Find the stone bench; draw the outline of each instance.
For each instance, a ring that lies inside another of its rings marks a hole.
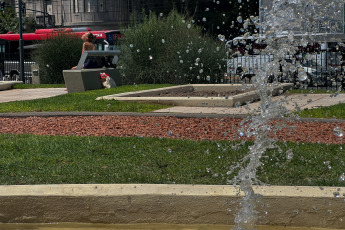
[[[63,74],[68,93],[79,92],[83,92],[87,90],[91,90],[102,89],[103,87],[100,77],[100,73],[106,73],[115,81],[116,85],[117,86],[118,86],[122,85],[122,81],[118,70],[113,68],[98,68],[96,69],[92,69],[70,70],[63,70]]]
[[[79,92],[83,92],[87,90],[103,89],[102,83],[100,77],[100,73],[107,73],[115,82],[117,86],[122,85],[122,81],[118,70],[114,68],[101,68],[87,69],[83,69],[83,66],[87,57],[92,56],[116,56],[120,54],[120,50],[116,50],[112,51],[84,51],[75,70],[63,70],[63,75],[67,89],[68,93]]]

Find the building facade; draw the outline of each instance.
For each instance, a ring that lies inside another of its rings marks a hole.
[[[26,15],[35,18],[38,24],[45,27],[59,26],[66,27],[82,27],[86,26],[92,29],[118,29],[121,25],[125,25],[129,22],[132,12],[136,11],[140,14],[143,9],[155,11],[170,11],[175,6],[182,10],[188,9],[188,6],[198,3],[209,2],[213,2],[213,0],[141,0],[21,0],[25,3],[26,9]],[[18,0],[8,0],[17,4]]]
[[[139,10],[143,4],[141,0],[23,0],[26,7],[26,15],[35,18],[38,24],[44,27],[53,27],[57,26],[68,27],[82,27],[86,26],[95,29],[118,29],[120,26],[128,23],[130,19],[130,14],[135,10]]]

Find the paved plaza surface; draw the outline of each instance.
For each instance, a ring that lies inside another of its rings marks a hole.
[[[30,100],[51,97],[64,94],[68,94],[65,88],[39,88],[37,89],[13,89],[0,91],[0,103],[13,101]]]
[[[291,95],[282,95],[273,97],[272,101],[282,100],[284,101],[283,106],[290,110],[316,108],[322,106],[328,106],[340,103],[345,103],[345,94],[337,94],[339,95],[331,94],[293,94]],[[185,114],[237,114],[242,115],[252,113],[259,108],[261,102],[256,102],[246,105],[239,107],[195,107],[173,106],[169,108],[157,110],[152,113],[160,114],[172,113]],[[28,100],[51,97],[68,93],[65,88],[39,88],[37,89],[13,89],[0,91],[0,103],[13,101]]]

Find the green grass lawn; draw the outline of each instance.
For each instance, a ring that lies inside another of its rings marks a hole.
[[[53,111],[83,111],[106,112],[150,112],[159,109],[168,107],[169,106],[148,104],[133,102],[123,102],[112,100],[106,100],[96,101],[95,99],[102,96],[126,92],[166,87],[171,85],[156,84],[158,85],[136,85],[124,86],[108,89],[95,90],[78,93],[74,93],[48,98],[26,101],[19,101],[4,103],[0,103],[0,113],[11,112],[30,112]],[[338,104],[338,105],[302,111],[299,115],[302,117],[325,118],[332,118],[345,119],[345,104]],[[49,85],[15,84],[14,88],[22,89],[31,88],[65,88],[64,84],[56,85]],[[292,94],[327,93],[331,94],[337,91],[321,90],[290,90],[287,94]]]
[[[0,134],[0,184],[45,184],[76,183],[167,183],[190,184],[226,184],[235,174],[227,175],[230,167],[238,162],[248,151],[249,142],[234,149],[235,142],[219,141],[203,141],[177,140],[157,138],[99,137],[57,136],[22,135]],[[343,145],[330,145],[303,143],[280,143],[280,148],[284,151],[271,150],[261,159],[264,166],[258,170],[259,179],[266,183],[274,185],[340,186],[345,186],[345,182],[338,179],[344,172],[345,152]],[[123,86],[111,89],[96,90],[79,93],[68,94],[50,98],[27,101],[12,102],[0,104],[0,112],[57,111],[111,111],[134,112],[148,112],[165,106],[113,101],[96,101],[95,98],[106,95],[125,92],[163,87],[167,85],[135,85],[133,86]],[[302,116],[313,116],[345,118],[345,108],[343,104],[319,109],[303,111]],[[286,152],[290,148],[295,156],[290,160],[286,160]]]
[[[327,106],[314,109],[306,109],[297,114],[301,117],[308,118],[330,118],[341,119],[345,119],[345,104],[336,104],[338,105]],[[344,91],[337,92],[337,91],[324,90],[320,89],[310,90],[303,89],[301,90],[291,90],[286,94],[326,94],[335,95],[338,93],[344,93]]]
[[[0,184],[42,184],[79,183],[147,183],[208,184],[227,184],[227,179],[231,179],[234,175],[227,175],[231,165],[236,163],[247,153],[249,142],[236,148],[234,142],[220,141],[198,141],[155,138],[101,137],[53,136],[0,134]],[[264,182],[274,185],[306,185],[329,186],[345,186],[345,181],[339,181],[339,177],[344,171],[345,151],[341,145],[304,144],[288,143],[279,145],[284,151],[281,153],[277,150],[270,150],[267,156],[263,158],[264,166],[259,169],[259,178]],[[294,157],[287,161],[285,152],[289,149],[293,151]]]
[[[167,106],[162,105],[148,104],[133,102],[123,102],[112,100],[102,100],[96,101],[95,99],[98,97],[114,94],[126,92],[159,88],[168,86],[170,85],[160,85],[130,85],[107,89],[95,90],[77,93],[73,93],[47,98],[25,101],[18,101],[3,103],[0,104],[0,113],[11,112],[26,112],[57,111],[83,111],[106,112],[149,112],[157,109],[166,108]],[[30,86],[34,87],[34,85],[22,86],[25,84],[20,84],[15,87],[25,87],[29,88]],[[48,87],[52,85],[43,85],[43,87]],[[56,85],[62,87],[64,85]]]
[[[65,84],[16,84],[11,87],[14,89],[23,89],[40,88],[66,88]]]

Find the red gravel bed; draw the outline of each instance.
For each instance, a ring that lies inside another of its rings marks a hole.
[[[57,135],[98,136],[119,136],[128,137],[135,136],[180,138],[196,140],[231,140],[240,139],[238,132],[242,118],[187,118],[165,117],[148,117],[144,116],[140,117],[130,116],[66,116],[64,117],[36,117],[14,118],[0,118],[0,133],[26,134],[47,135]],[[288,121],[285,128],[281,130],[277,133],[277,139],[282,140],[300,142],[306,142],[334,144],[340,144],[345,143],[345,137],[338,137],[334,135],[333,130],[336,126],[345,131],[345,123],[292,121]]]

